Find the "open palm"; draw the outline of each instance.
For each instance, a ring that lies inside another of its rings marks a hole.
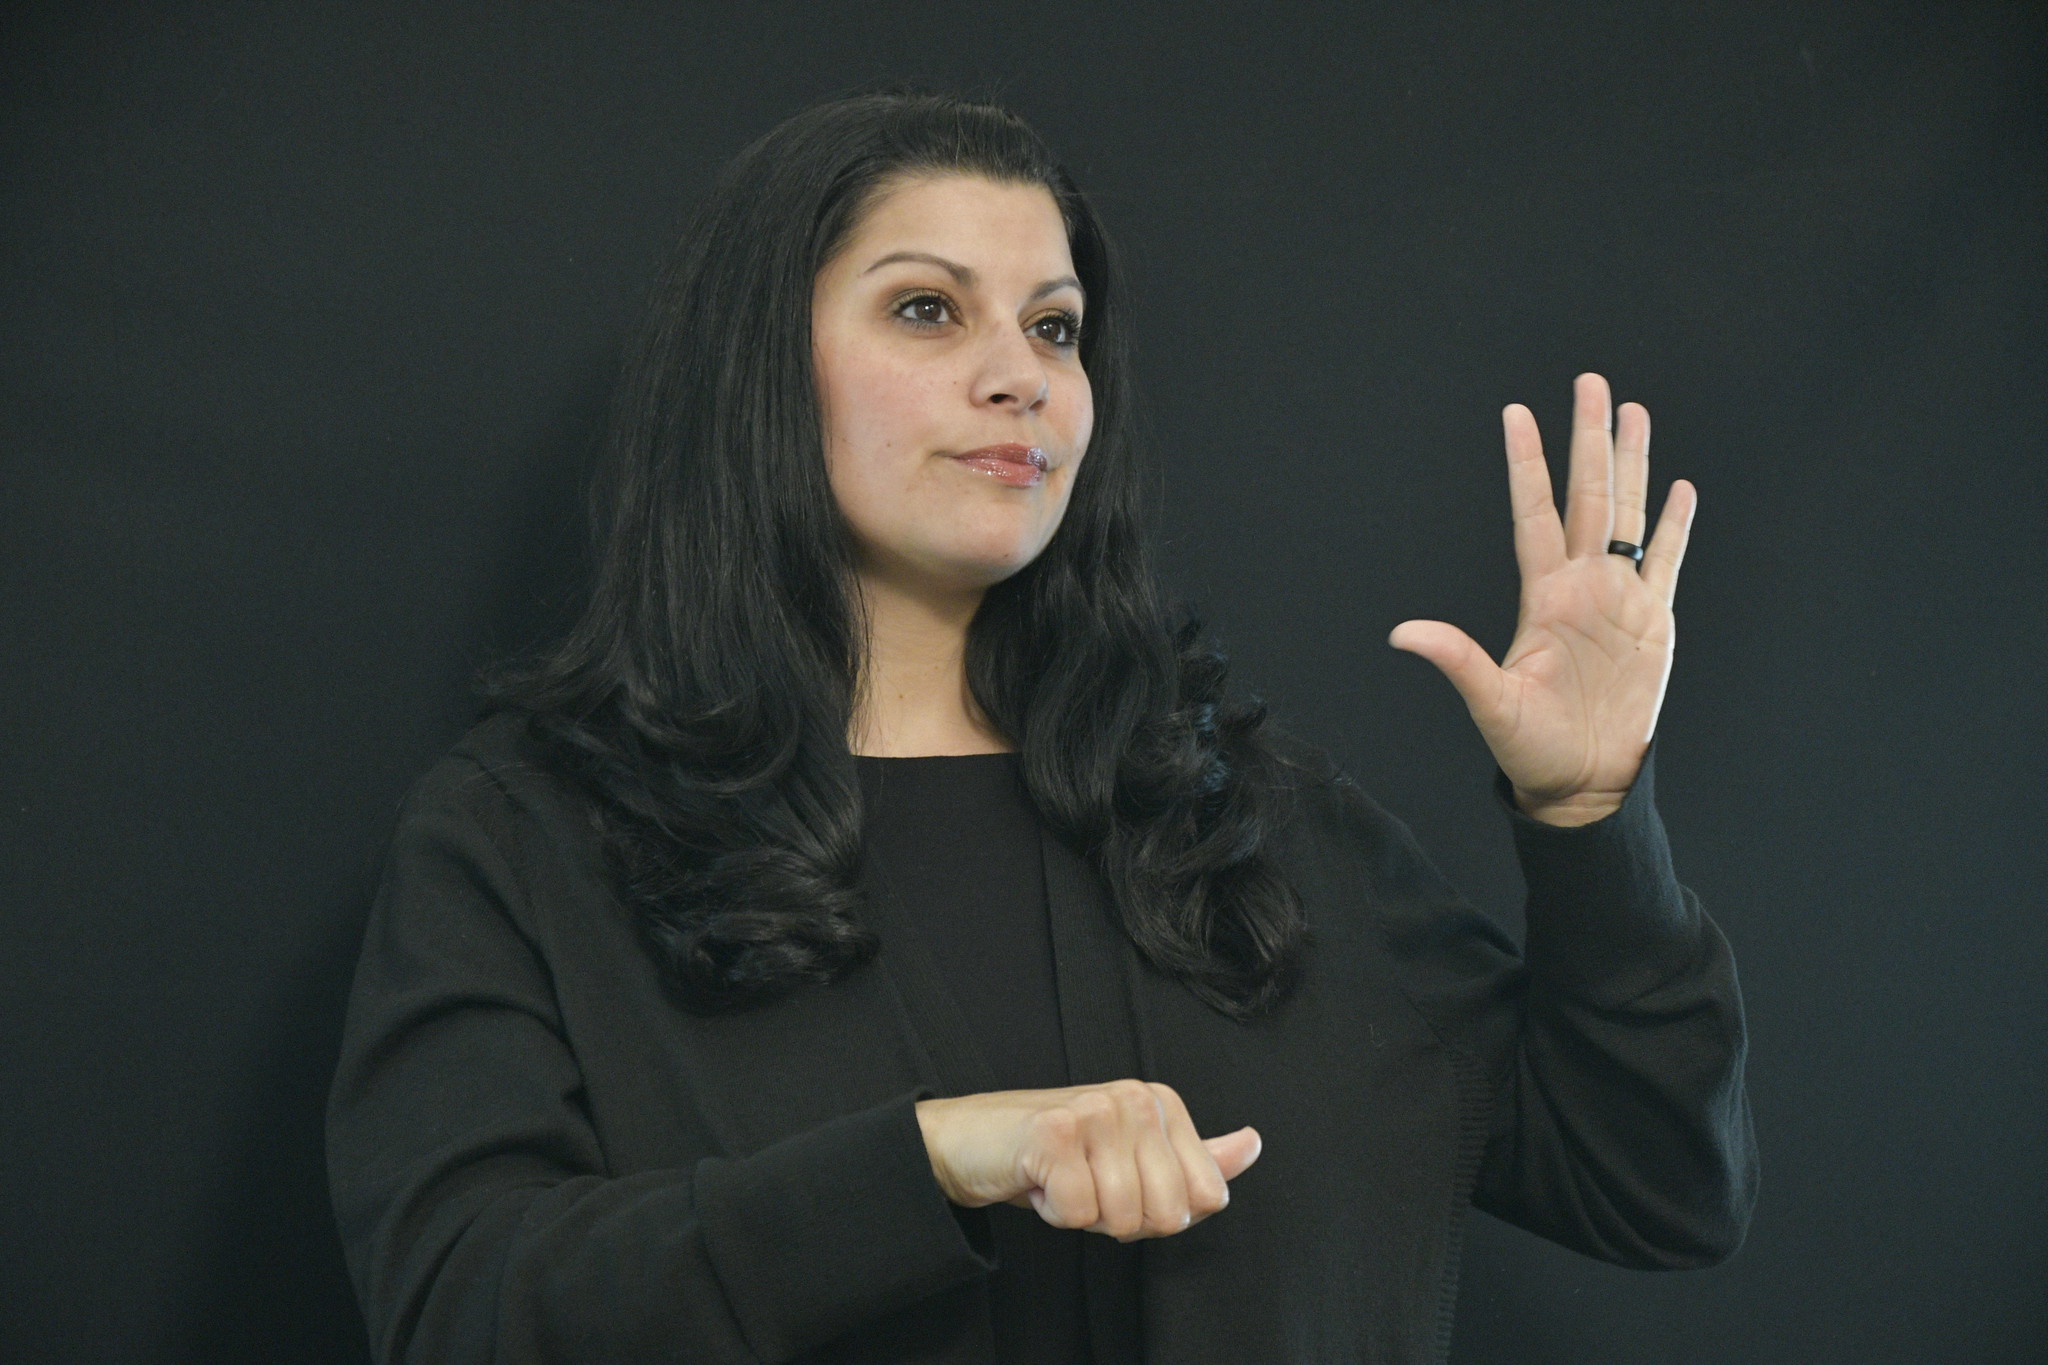
[[[1588,372],[1576,380],[1566,511],[1560,520],[1534,417],[1524,405],[1511,404],[1502,412],[1521,587],[1517,633],[1499,665],[1462,630],[1443,621],[1411,620],[1396,626],[1388,641],[1435,664],[1457,688],[1524,810],[1555,823],[1584,823],[1617,809],[1641,766],[1665,692],[1676,637],[1671,603],[1698,495],[1689,481],[1674,481],[1641,565],[1606,549],[1611,539],[1641,544],[1647,518],[1649,416],[1642,404],[1627,403],[1614,414],[1605,378]]]

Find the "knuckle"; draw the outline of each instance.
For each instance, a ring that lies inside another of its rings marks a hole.
[[[1097,1223],[1102,1218],[1102,1208],[1098,1194],[1091,1185],[1081,1191],[1081,1195],[1073,1201],[1072,1214],[1065,1226],[1076,1228],[1087,1228]]]
[[[1057,1107],[1040,1112],[1032,1120],[1036,1138],[1041,1144],[1051,1148],[1066,1148],[1078,1143],[1081,1130],[1081,1118],[1072,1108]]]
[[[1190,1225],[1191,1215],[1186,1208],[1159,1210],[1149,1214],[1145,1221],[1145,1231],[1150,1235],[1157,1237],[1169,1236],[1185,1230]]]
[[[1078,1229],[1092,1226],[1099,1218],[1099,1205],[1095,1188],[1085,1172],[1075,1170],[1070,1166],[1051,1173],[1044,1186],[1046,1221],[1061,1228]]]
[[[1046,1221],[1054,1226],[1064,1229],[1084,1228],[1094,1221],[1093,1211],[1073,1208],[1063,1205],[1057,1205],[1051,1209]]]
[[[1117,1107],[1116,1101],[1103,1091],[1095,1090],[1076,1097],[1066,1108],[1084,1123],[1098,1122],[1114,1113]]]
[[[1190,1182],[1189,1199],[1191,1211],[1200,1217],[1219,1211],[1229,1203],[1228,1184],[1218,1177],[1198,1179]]]

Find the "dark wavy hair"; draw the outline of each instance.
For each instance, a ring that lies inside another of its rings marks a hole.
[[[563,773],[588,794],[615,880],[680,1004],[700,1012],[726,1010],[849,973],[878,951],[861,909],[861,793],[847,737],[865,651],[852,537],[828,484],[811,352],[813,280],[879,196],[904,177],[959,172],[1048,189],[1061,211],[1090,310],[1080,355],[1092,388],[1096,423],[1061,526],[1034,562],[988,590],[968,633],[967,680],[984,713],[1017,746],[1026,787],[1043,820],[1105,878],[1125,932],[1144,956],[1219,1011],[1248,1020],[1286,997],[1306,939],[1300,900],[1267,853],[1288,794],[1262,702],[1224,700],[1225,661],[1191,613],[1170,613],[1154,580],[1142,516],[1150,487],[1132,404],[1124,283],[1111,242],[1090,203],[1026,122],[995,103],[899,86],[867,89],[805,109],[747,147],[724,170],[665,268],[618,385],[593,502],[594,576],[580,620],[551,651],[485,674],[485,712],[518,707]]]

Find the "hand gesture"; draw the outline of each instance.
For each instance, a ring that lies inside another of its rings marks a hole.
[[[1566,511],[1561,524],[1534,417],[1524,405],[1510,404],[1503,413],[1516,553],[1522,579],[1517,633],[1499,666],[1463,631],[1445,622],[1406,620],[1393,630],[1388,643],[1429,660],[1456,686],[1524,811],[1552,823],[1581,825],[1619,807],[1648,748],[1669,676],[1675,633],[1671,603],[1698,496],[1689,481],[1674,481],[1640,566],[1607,548],[1611,539],[1640,544],[1647,515],[1649,417],[1641,403],[1623,403],[1612,431],[1609,386],[1603,377],[1588,372],[1577,377]]]
[[[1002,1202],[1033,1208],[1049,1225],[1103,1233],[1125,1241],[1176,1234],[1228,1205],[1228,1183],[1258,1159],[1262,1140],[1253,1128],[1201,1140],[1179,1095],[1167,1085],[1126,1079],[1108,1083],[1039,1090],[1001,1091],[917,1102],[916,1109],[935,1177],[950,1202],[971,1208]]]

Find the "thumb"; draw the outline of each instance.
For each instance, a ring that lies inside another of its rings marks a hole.
[[[1493,706],[1499,695],[1498,667],[1484,649],[1460,628],[1441,621],[1411,620],[1398,624],[1387,638],[1390,646],[1418,655],[1437,667],[1451,682],[1476,717]]]
[[[1262,1150],[1262,1138],[1254,1128],[1248,1126],[1233,1133],[1203,1140],[1205,1146],[1218,1165],[1221,1174],[1226,1182],[1234,1179],[1257,1160]]]

